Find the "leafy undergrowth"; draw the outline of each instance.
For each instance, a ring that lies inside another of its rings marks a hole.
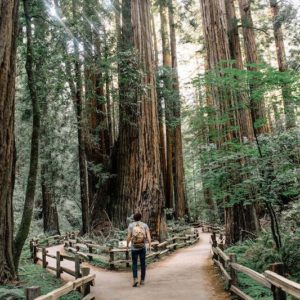
[[[31,261],[24,259],[25,253],[24,253],[20,268],[19,269],[20,280],[16,286],[10,285],[0,286],[0,299],[6,299],[13,296],[13,299],[25,299],[25,288],[33,286],[40,286],[42,295],[46,294],[64,285],[64,281],[63,283],[62,280],[56,278],[45,269],[38,265],[34,265]],[[73,292],[61,297],[60,300],[77,300],[81,299],[81,294],[77,292]]]
[[[282,239],[283,245],[282,249],[278,252],[275,247],[270,232],[264,232],[256,240],[248,240],[226,249],[225,253],[234,253],[237,257],[238,263],[250,268],[258,272],[262,273],[269,268],[270,264],[277,262],[284,262],[286,273],[285,275],[290,279],[300,283],[300,230],[294,232],[285,227],[282,231]],[[271,291],[259,285],[247,276],[241,273],[238,273],[238,279],[239,287],[248,295],[255,299],[269,300],[273,299]],[[294,299],[290,295],[287,299]]]

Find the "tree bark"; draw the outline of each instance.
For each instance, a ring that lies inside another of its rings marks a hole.
[[[40,153],[40,174],[42,197],[42,202],[38,206],[42,208],[42,212],[44,232],[51,235],[60,233],[59,228],[59,222],[56,202],[55,199],[54,176],[51,153],[53,149],[50,141],[51,137],[49,126],[49,102],[48,95],[50,91],[46,73],[48,68],[47,62],[44,60],[49,54],[47,46],[43,44],[41,44],[35,56],[35,75],[36,85],[45,88],[36,90],[40,103],[41,112],[40,139],[41,150]],[[47,39],[47,33],[49,29],[48,24],[45,20],[47,17],[46,8],[43,2],[41,2],[36,4],[36,10],[40,17],[34,19],[35,33],[35,43],[44,43]]]
[[[74,61],[75,75],[75,82],[71,83],[71,86],[73,86],[73,97],[75,101],[76,112],[78,131],[78,147],[79,159],[80,181],[81,206],[82,212],[82,233],[85,234],[90,232],[90,220],[89,201],[88,182],[87,165],[85,147],[85,143],[83,125],[83,110],[82,87],[82,82],[81,65],[79,53],[78,37],[78,33],[76,28],[74,35],[73,43],[74,47],[74,53],[75,57]],[[72,17],[76,24],[77,21],[77,0],[72,0]]]
[[[259,60],[257,51],[256,40],[253,23],[251,11],[251,0],[239,0],[239,5],[242,22],[244,42],[244,48],[246,56],[247,68],[250,71],[257,71],[257,67],[254,65],[259,63]],[[259,99],[255,99],[254,93],[259,83],[251,83],[250,86],[250,104],[251,114],[252,120],[256,128],[255,133],[259,134],[270,133],[270,128],[267,122],[268,118],[267,117],[265,105],[263,98]]]
[[[154,238],[159,238],[164,235],[165,223],[163,212],[164,198],[163,181],[160,163],[159,142],[159,133],[155,76],[153,50],[151,31],[150,4],[148,0],[143,1],[137,0],[124,0],[122,9],[123,13],[122,43],[121,47],[123,57],[120,67],[120,129],[118,155],[118,200],[114,217],[115,221],[124,225],[127,217],[137,210],[142,213],[144,221],[149,224],[150,229]]]
[[[85,72],[86,116],[87,122],[85,123],[86,127],[85,145],[86,157],[88,164],[88,183],[90,214],[91,214],[90,223],[93,232],[99,231],[106,232],[110,229],[110,223],[107,219],[106,207],[108,202],[109,192],[109,167],[111,144],[111,139],[107,109],[108,105],[105,90],[105,84],[107,81],[105,70],[101,68],[102,64],[103,54],[105,50],[100,39],[100,35],[99,31],[101,24],[94,21],[94,25],[98,29],[93,29],[89,22],[86,22],[86,32],[88,33],[84,43],[85,55],[85,63],[84,61]],[[85,14],[91,18],[97,20],[94,15],[95,7],[97,8],[97,1],[93,3],[87,3],[84,7]]]
[[[281,21],[277,19],[281,16],[279,16],[280,9],[279,7],[278,0],[270,0],[270,5],[273,21],[273,27],[277,58],[279,72],[287,72],[288,68],[286,60],[286,56],[284,43],[284,39]],[[296,126],[296,122],[295,111],[292,103],[290,90],[288,86],[284,85],[282,87],[282,95],[284,107],[285,119],[286,127],[287,129],[292,128]],[[275,115],[276,117],[276,112]]]
[[[163,86],[160,97],[164,99],[165,107],[166,133],[166,177],[165,184],[166,208],[174,208],[174,188],[173,165],[174,143],[174,114],[173,101],[172,72],[172,59],[171,54],[169,34],[168,27],[167,10],[167,6],[165,3],[161,3],[159,9],[160,9],[161,29],[162,46],[163,60],[163,66],[162,75]]]
[[[15,81],[16,47],[19,0],[11,0],[9,1],[0,1],[0,121],[0,143],[1,147],[0,156],[0,244],[0,284],[16,279],[16,270],[13,259],[13,194],[15,174],[15,151],[14,132],[15,110]]]
[[[14,247],[14,259],[16,268],[18,268],[20,258],[22,250],[29,233],[33,211],[37,177],[38,170],[39,152],[40,126],[40,120],[39,101],[36,88],[35,73],[35,65],[33,49],[33,39],[31,13],[30,9],[32,4],[31,0],[23,0],[25,18],[26,22],[27,51],[26,58],[26,69],[28,81],[28,85],[32,106],[32,117],[33,115],[32,126],[31,148],[30,157],[30,163],[25,198],[24,208],[20,225],[15,238]]]
[[[160,80],[158,79],[156,83],[157,98],[158,106],[159,129],[160,137],[160,151],[161,167],[163,176],[164,190],[166,198],[167,198],[168,193],[167,184],[167,172],[166,149],[166,144],[164,116],[163,101],[164,101],[160,85]],[[155,24],[154,16],[152,13],[151,20],[153,35],[154,52],[155,60],[155,66],[156,70],[157,78],[159,78],[159,67],[158,69],[159,61],[159,56],[158,51],[157,38]],[[166,199],[166,203],[169,203],[168,202]],[[167,207],[169,206],[166,204],[166,208]]]
[[[173,106],[175,123],[174,125],[173,166],[174,190],[175,210],[175,214],[176,218],[182,218],[189,215],[186,193],[185,184],[185,176],[183,158],[182,138],[181,123],[181,109],[180,96],[179,83],[177,61],[176,28],[175,30],[174,11],[173,1],[170,0],[169,9],[168,8],[169,16],[170,36],[170,40],[172,63],[172,85],[174,93],[174,102]]]
[[[223,62],[222,66],[229,67],[229,63],[225,63],[231,59],[231,54],[229,41],[227,33],[227,23],[225,17],[225,3],[221,0],[201,0],[203,23],[207,53],[208,70],[213,71],[216,77],[223,75],[220,69],[220,63]],[[257,220],[255,210],[252,205],[246,207],[243,203],[235,204],[231,204],[230,187],[223,187],[228,189],[228,196],[224,197],[224,202],[227,206],[225,209],[225,219],[226,241],[229,244],[234,243],[240,240],[241,236],[236,233],[243,231],[248,231],[252,233],[256,231],[256,226],[251,225],[256,224]],[[228,114],[234,107],[234,99],[232,91],[223,86],[213,86],[208,86],[211,99],[210,103],[216,111],[217,121],[218,118],[226,120],[217,126],[218,130],[219,141],[217,145],[221,148],[225,148],[224,141],[231,141],[240,136],[239,129],[230,132],[230,129],[233,124],[235,115]],[[240,174],[234,174],[230,168],[231,163],[228,158],[225,167],[228,166],[228,172],[230,177],[230,181],[234,184],[239,183],[242,179]]]
[[[59,222],[57,208],[54,195],[52,188],[53,188],[51,184],[48,184],[52,181],[48,178],[49,174],[49,170],[47,170],[47,167],[45,163],[44,163],[41,168],[41,176],[42,198],[42,206],[43,222],[44,232],[50,235],[53,235],[60,234],[59,227]]]
[[[238,25],[235,11],[234,0],[226,0],[225,2],[227,21],[227,26],[229,41],[229,46],[231,59],[235,61],[234,66],[235,68],[243,70],[244,68],[238,28],[237,23]],[[236,108],[236,115],[237,125],[240,129],[240,134],[241,134],[239,138],[242,142],[246,138],[251,141],[255,140],[254,139],[254,135],[251,117],[251,113],[249,109],[250,100],[247,93],[238,91],[233,94]]]

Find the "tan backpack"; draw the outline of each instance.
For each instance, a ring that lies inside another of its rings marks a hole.
[[[142,224],[138,222],[137,222],[133,228],[132,235],[132,243],[134,248],[144,248],[145,244],[146,233],[144,228]]]

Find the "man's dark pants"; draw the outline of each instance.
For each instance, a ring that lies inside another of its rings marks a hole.
[[[138,257],[140,258],[141,270],[141,280],[143,281],[145,280],[146,270],[146,248],[144,248],[137,250],[133,250],[131,251],[132,257],[132,264],[133,278],[136,279],[138,278]]]

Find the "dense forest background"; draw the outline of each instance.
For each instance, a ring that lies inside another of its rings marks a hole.
[[[257,0],[155,0],[102,0],[24,0],[20,2],[12,1],[0,1],[0,40],[9,42],[0,44],[0,90],[1,136],[0,215],[0,257],[4,264],[0,268],[0,282],[15,277],[24,244],[28,237],[40,234],[50,235],[72,230],[80,230],[82,235],[105,236],[116,228],[125,229],[134,210],[141,211],[155,239],[163,239],[167,234],[167,221],[183,222],[200,220],[225,226],[226,244],[241,252],[259,269],[280,257],[286,264],[291,275],[297,277],[300,273],[298,246],[300,241],[299,164],[300,160],[298,108],[300,93],[299,86],[300,37],[299,6],[295,1]],[[13,85],[15,76],[15,98]]]

